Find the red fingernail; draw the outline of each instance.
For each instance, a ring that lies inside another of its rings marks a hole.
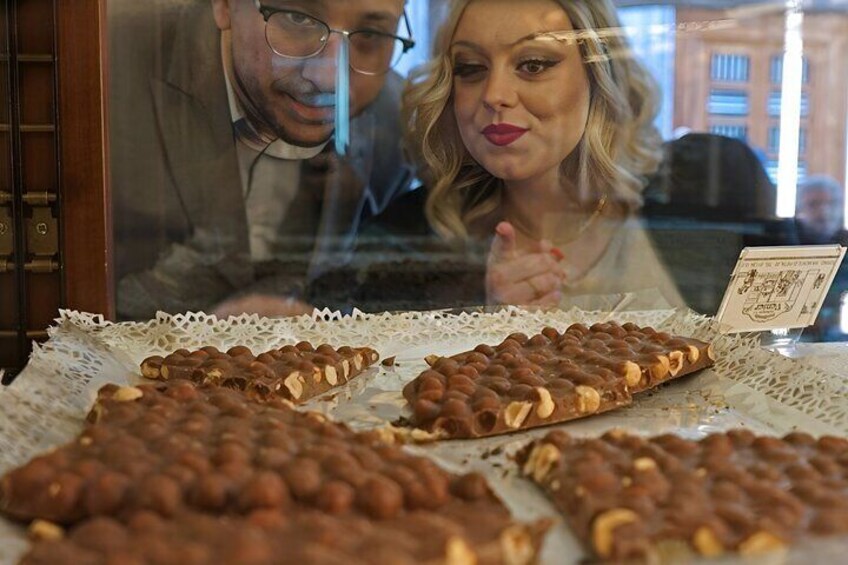
[[[554,247],[550,249],[550,253],[558,262],[563,261],[565,257],[564,253],[558,248]]]

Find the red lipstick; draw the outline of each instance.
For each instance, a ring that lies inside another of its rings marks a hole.
[[[503,123],[501,124],[492,124],[486,127],[482,132],[489,142],[497,146],[507,146],[513,143],[523,136],[529,130],[511,124]]]

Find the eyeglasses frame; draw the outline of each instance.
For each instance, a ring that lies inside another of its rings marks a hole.
[[[266,42],[271,50],[279,56],[296,60],[305,60],[318,56],[326,47],[333,32],[342,35],[349,43],[351,34],[361,33],[369,30],[356,30],[352,31],[335,29],[331,28],[327,23],[310,15],[291,9],[280,9],[264,5],[258,0],[254,0],[254,5],[262,16],[265,23],[265,34]],[[267,24],[273,15],[284,12],[289,13],[298,13],[310,18],[324,26],[328,32],[322,39],[322,46],[312,54],[304,56],[294,56],[281,54],[274,49],[268,38]],[[412,30],[406,10],[404,9],[402,15],[408,38],[378,31],[369,31],[402,42],[403,47],[401,55],[405,54],[415,47],[416,43],[412,38]],[[351,69],[360,74],[371,76],[377,76],[387,73],[391,70],[391,66],[382,72],[368,72],[357,69],[351,65]]]

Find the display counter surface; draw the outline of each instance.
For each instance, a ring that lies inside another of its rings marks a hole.
[[[563,329],[574,322],[592,323],[607,320],[634,323],[713,342],[717,358],[715,367],[677,381],[638,399],[632,406],[579,421],[530,431],[478,440],[441,442],[411,446],[407,449],[429,456],[450,470],[482,471],[519,520],[559,516],[554,508],[534,485],[519,476],[512,456],[522,446],[558,427],[576,436],[597,436],[615,427],[646,436],[672,432],[694,440],[712,432],[743,427],[760,434],[780,435],[798,430],[817,435],[848,435],[848,397],[844,369],[848,364],[848,344],[799,344],[790,357],[763,350],[755,337],[718,336],[711,319],[683,311],[665,310],[611,313],[578,311],[534,312],[511,308],[490,312],[437,312],[342,316],[327,311],[294,319],[267,320],[249,316],[223,321],[201,314],[171,316],[162,314],[150,322],[111,324],[96,316],[66,311],[51,331],[51,341],[35,351],[30,363],[14,384],[0,392],[0,474],[37,454],[69,440],[78,434],[98,388],[108,382],[130,385],[139,381],[138,364],[149,355],[213,345],[221,349],[243,344],[258,352],[298,341],[374,347],[385,358],[395,357],[392,367],[379,365],[352,382],[304,405],[358,429],[381,427],[407,414],[401,388],[428,366],[423,358],[431,354],[448,355],[470,349],[481,343],[496,344],[512,332],[536,333],[547,325]],[[545,563],[579,562],[587,556],[560,518],[546,540],[543,557]],[[0,563],[14,562],[27,548],[23,528],[0,520]],[[792,557],[825,560],[847,550],[843,542],[817,543],[794,548]]]

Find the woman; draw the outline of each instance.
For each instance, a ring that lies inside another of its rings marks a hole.
[[[436,43],[435,58],[412,78],[404,97],[407,144],[429,187],[425,210],[432,228],[450,241],[494,236],[487,261],[486,288],[489,303],[556,305],[576,295],[601,295],[657,288],[670,304],[683,304],[634,215],[640,206],[644,175],[655,170],[660,158],[660,139],[652,123],[656,110],[654,86],[645,70],[632,58],[611,3],[603,0],[454,0]]]

